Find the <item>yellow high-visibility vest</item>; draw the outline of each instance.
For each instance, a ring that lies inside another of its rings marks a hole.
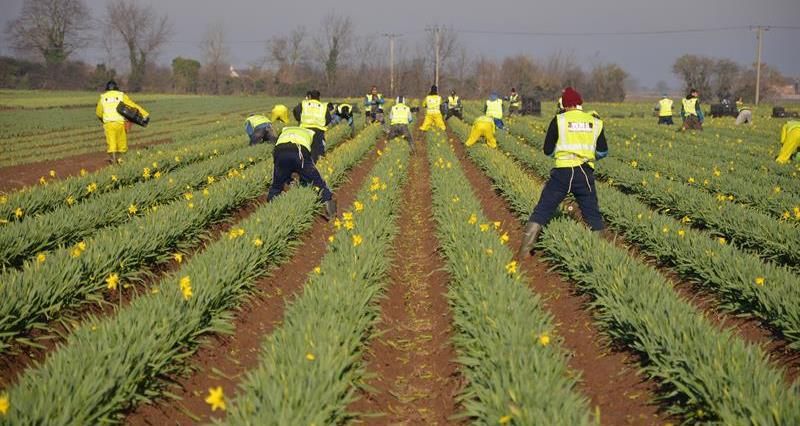
[[[495,101],[489,100],[486,101],[486,115],[495,119],[503,119],[503,114],[502,99],[498,99],[494,100]]]
[[[255,114],[250,116],[246,119],[246,122],[249,122],[252,127],[255,128],[260,125],[265,124],[270,124],[271,122],[266,116],[259,114]]]
[[[438,95],[427,95],[424,102],[426,109],[426,114],[430,114],[434,113],[441,114],[440,107],[442,103],[442,98]]]
[[[782,128],[781,141],[781,145],[785,144],[788,139],[789,134],[794,131],[800,131],[800,121],[787,121]]]
[[[327,103],[323,103],[317,100],[310,99],[302,101],[302,105],[300,126],[306,128],[313,128],[322,130],[326,130],[326,122],[325,118],[327,109]]]
[[[339,114],[344,113],[342,112],[346,109],[345,108],[349,111],[352,111],[352,107],[351,105],[346,103],[343,103],[338,105],[337,110]]]
[[[741,101],[740,101],[736,101],[736,106],[738,111],[747,110],[751,109],[743,104],[745,103]]]
[[[459,100],[459,97],[457,96],[448,96],[448,108],[451,109],[455,108],[458,104]]]
[[[672,113],[673,100],[666,98],[659,100],[659,116],[662,117],[672,116],[673,112]]]
[[[396,104],[392,107],[391,112],[391,125],[406,125],[409,123],[409,119],[411,112],[410,108],[404,104]]]
[[[124,100],[124,93],[117,90],[111,90],[106,92],[101,95],[102,111],[102,119],[104,123],[113,122],[124,122],[125,118],[117,112],[117,105]]]
[[[521,102],[519,98],[519,94],[513,94],[515,95],[510,95],[509,99],[510,105],[511,106],[517,107],[521,106]]]
[[[365,95],[365,98],[367,103],[371,103],[372,101],[372,95],[373,94],[369,93]],[[376,96],[377,100],[382,100],[383,98],[382,94],[381,93],[377,93]]]
[[[579,110],[569,110],[564,113],[557,115],[558,137],[554,153],[555,167],[559,168],[566,167],[575,167],[587,162],[593,169],[597,141],[603,129],[603,121],[589,114]]]
[[[284,127],[276,142],[276,146],[282,144],[293,143],[304,147],[311,152],[311,148],[314,132],[306,128],[291,126]]]
[[[698,98],[694,98],[688,99],[684,98],[683,100],[682,98],[682,104],[684,112],[687,115],[692,115],[697,116],[696,109]]]

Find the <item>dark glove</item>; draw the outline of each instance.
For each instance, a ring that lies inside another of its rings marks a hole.
[[[144,127],[148,126],[150,119],[149,115],[148,117],[146,117],[142,120],[142,124]]]

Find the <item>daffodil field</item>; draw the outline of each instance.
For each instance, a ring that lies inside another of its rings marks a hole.
[[[298,98],[216,97],[144,94],[133,98],[152,113],[152,124],[129,133],[130,151],[121,163],[86,168],[68,162],[86,160],[104,149],[103,131],[94,115],[97,93],[0,91],[0,170],[38,171],[0,193],[0,425],[184,424],[284,425],[289,424],[621,424],[626,412],[647,412],[649,417],[627,418],[629,424],[800,424],[800,184],[800,163],[775,164],[781,122],[759,107],[754,125],[737,127],[730,118],[707,119],[704,132],[679,132],[629,112],[650,111],[653,105],[641,103],[585,105],[604,120],[610,156],[596,163],[598,197],[607,232],[591,232],[568,203],[544,229],[532,258],[517,258],[522,231],[554,164],[541,150],[551,114],[506,118],[494,150],[481,141],[469,148],[462,146],[483,104],[466,101],[464,122],[451,117],[445,131],[418,132],[424,110],[413,123],[414,148],[357,114],[354,133],[346,124],[328,126],[325,155],[315,165],[339,201],[337,216],[326,219],[316,189],[294,184],[268,203],[265,196],[273,180],[273,144],[248,145],[243,119],[251,112],[268,113],[274,104],[297,105]],[[449,318],[446,328],[427,327],[416,343],[430,346],[430,364],[388,355],[379,344],[414,347],[410,341],[386,336],[413,323],[430,326],[428,316],[387,320],[391,306],[428,309],[429,316]],[[414,257],[398,241],[415,226],[435,241],[431,270],[409,276]],[[442,274],[441,292],[421,301],[395,289],[413,284],[404,279],[435,281],[434,272]],[[612,395],[591,370],[594,364],[610,374],[602,382],[641,382],[647,391]],[[454,371],[441,384],[426,371],[443,352]],[[425,181],[425,213],[412,201],[420,178]],[[587,319],[573,318],[567,306],[577,306]],[[558,297],[541,283],[568,289]],[[363,400],[377,405],[376,412],[363,412]],[[248,316],[271,322],[254,328]],[[581,330],[599,339],[587,346]]]

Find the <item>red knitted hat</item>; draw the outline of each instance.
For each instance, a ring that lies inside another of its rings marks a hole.
[[[571,87],[568,87],[563,90],[562,95],[562,104],[564,108],[568,108],[575,107],[579,105],[582,105],[583,101],[580,94],[576,90]]]

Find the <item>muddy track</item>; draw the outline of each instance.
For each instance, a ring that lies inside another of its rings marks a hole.
[[[562,279],[557,273],[548,271],[552,267],[537,255],[520,263],[532,290],[542,296],[545,308],[555,317],[557,334],[564,339],[563,346],[571,355],[568,361],[569,367],[581,375],[579,390],[589,398],[591,405],[599,411],[602,424],[615,425],[644,424],[663,424],[671,421],[653,402],[657,385],[636,373],[639,368],[637,356],[626,351],[616,350],[606,337],[595,328],[588,305],[590,298],[576,294],[574,285]],[[515,247],[521,240],[523,231],[520,222],[510,209],[504,199],[493,190],[493,184],[466,155],[465,149],[455,134],[448,132],[452,144],[473,190],[480,200],[484,211],[492,220],[501,220]]]
[[[460,391],[462,382],[455,359],[457,355],[451,343],[452,331],[452,317],[446,297],[449,276],[444,269],[445,264],[438,251],[439,244],[435,236],[435,226],[432,216],[430,177],[425,140],[421,132],[415,131],[416,145],[409,167],[409,179],[405,189],[398,222],[399,232],[394,242],[393,262],[388,289],[381,304],[381,317],[377,326],[377,336],[370,341],[366,350],[367,384],[372,392],[360,391],[359,400],[349,406],[349,411],[363,415],[356,422],[374,425],[422,424],[431,425],[453,424],[451,417],[458,412],[456,397]]]
[[[142,405],[126,416],[125,423],[135,425],[195,424],[211,422],[212,412],[204,400],[209,387],[223,386],[227,399],[235,398],[238,383],[242,380],[244,374],[258,365],[260,350],[265,337],[280,325],[287,302],[300,294],[308,275],[324,256],[331,227],[324,219],[317,218],[310,231],[300,240],[293,256],[286,262],[255,283],[256,293],[242,309],[235,313],[233,321],[234,334],[227,336],[209,336],[197,352],[187,361],[194,371],[187,377],[172,378],[176,386],[168,390],[180,400],[157,399],[154,404]],[[377,156],[374,150],[348,173],[348,181],[334,192],[341,210],[355,200],[356,193],[369,174]],[[225,415],[218,412],[212,415],[217,418]],[[382,148],[385,142],[379,142],[378,149]]]

